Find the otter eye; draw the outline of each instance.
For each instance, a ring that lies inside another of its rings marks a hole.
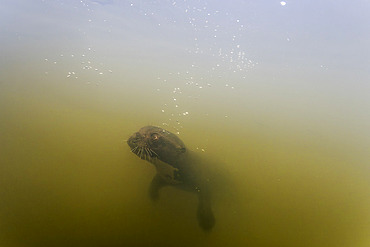
[[[153,133],[151,136],[152,140],[155,141],[159,140],[160,136],[156,133]]]

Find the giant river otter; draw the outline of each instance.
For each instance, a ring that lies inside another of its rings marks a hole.
[[[127,142],[130,147],[132,152],[140,158],[149,162],[155,166],[157,173],[153,179],[150,186],[149,193],[151,199],[155,200],[159,198],[159,192],[160,188],[166,185],[171,185],[181,189],[193,192],[197,194],[199,199],[197,214],[198,223],[202,229],[209,230],[215,225],[215,219],[211,207],[209,190],[208,185],[209,180],[202,171],[199,166],[200,160],[194,152],[187,150],[183,142],[174,134],[161,128],[152,126],[145,126],[131,136]]]

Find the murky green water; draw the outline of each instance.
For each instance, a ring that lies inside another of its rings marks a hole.
[[[32,4],[19,1],[6,4],[0,8],[6,22],[2,27],[2,48],[0,92],[0,246],[271,246],[346,246],[364,247],[369,245],[370,219],[369,123],[368,70],[363,70],[368,53],[357,56],[359,64],[349,63],[357,51],[346,52],[351,39],[334,42],[343,58],[339,62],[327,42],[339,35],[339,30],[324,34],[308,25],[304,28],[288,24],[289,18],[299,14],[303,6],[275,3],[236,2],[229,6],[208,2],[139,2],[91,1],[46,3],[42,1]],[[148,186],[155,173],[154,167],[132,154],[125,141],[133,132],[148,124],[157,125],[177,133],[187,146],[207,159],[214,175],[213,202],[216,224],[211,232],[205,233],[198,227],[195,214],[198,201],[195,195],[168,187],[163,189],[160,200],[154,203],[147,197]],[[370,39],[363,31],[369,25],[360,21],[352,23],[363,40]],[[354,5],[347,12],[370,7],[363,2],[363,6]],[[321,13],[309,8],[310,12],[322,18]],[[307,24],[310,19],[305,15],[300,21]],[[276,30],[272,25],[278,20],[282,21]],[[324,25],[332,26],[328,20],[322,19]],[[290,7],[290,12],[275,12]],[[343,9],[337,4],[335,10]]]

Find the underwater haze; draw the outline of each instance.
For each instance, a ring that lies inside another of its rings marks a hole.
[[[370,14],[370,2],[366,0],[347,1],[321,0],[281,1],[233,0],[229,1],[169,0],[157,1],[75,0],[2,0],[0,7],[0,247],[58,246],[168,246],[339,247],[370,247]],[[175,133],[187,147],[202,156],[213,173],[212,207],[217,222],[211,231],[203,232],[196,220],[197,197],[193,194],[167,187],[160,191],[160,200],[153,202],[149,199],[148,189],[155,172],[154,166],[132,154],[125,140],[145,125],[155,125]]]

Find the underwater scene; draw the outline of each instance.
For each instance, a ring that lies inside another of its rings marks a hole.
[[[267,1],[245,0],[220,1],[178,0],[83,0],[79,1],[67,0],[3,0],[0,9],[0,247],[58,246],[177,246],[326,247],[370,247],[370,48],[370,1]]]

